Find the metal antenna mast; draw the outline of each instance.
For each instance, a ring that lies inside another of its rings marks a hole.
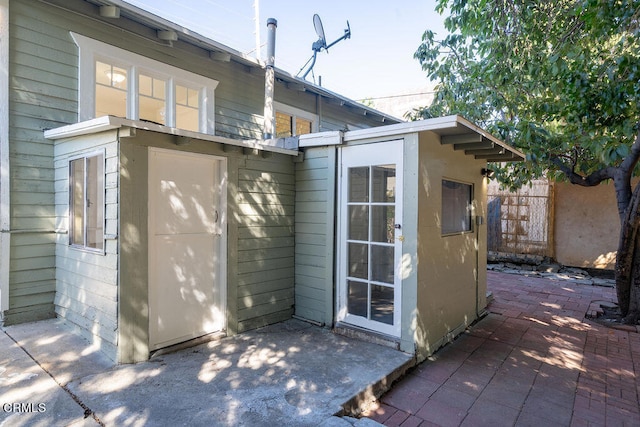
[[[331,47],[342,40],[349,39],[351,35],[349,21],[347,21],[347,27],[344,31],[344,35],[327,45],[326,39],[321,19],[318,14],[314,14],[313,21],[315,30],[318,36],[318,40],[312,44],[313,55],[312,56],[299,71],[296,77],[299,76],[303,69],[311,62],[311,64],[302,76],[302,79],[306,79],[306,77],[312,70],[315,64],[317,58],[317,54],[323,50],[327,51]]]

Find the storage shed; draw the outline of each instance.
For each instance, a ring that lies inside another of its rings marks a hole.
[[[484,313],[486,305],[486,214],[487,162],[517,161],[525,159],[523,155],[458,115],[342,133],[338,132],[300,136],[300,146],[305,158],[297,167],[296,212],[296,314],[324,324],[334,324],[343,333],[369,337],[410,353],[422,360],[461,332]]]
[[[56,187],[56,305],[60,316],[68,320],[111,357],[122,363],[146,360],[156,350],[204,336],[233,334],[290,318],[293,312],[293,239],[294,161],[297,151],[170,128],[150,123],[107,116],[47,131],[46,136],[54,140]],[[87,227],[81,233],[81,216],[87,223],[104,224],[104,231]],[[104,236],[104,240],[91,238],[93,234]],[[100,188],[104,188],[104,200],[100,199]],[[75,179],[75,170],[84,179]]]
[[[486,302],[486,162],[522,160],[522,155],[459,116],[454,116],[348,132],[332,131],[300,136],[297,149],[203,135],[147,123],[107,116],[45,132],[55,143],[57,226],[57,236],[56,303],[62,316],[81,326],[121,363],[145,360],[156,350],[204,336],[235,333],[295,316],[412,353],[421,361],[485,313]],[[104,224],[104,242],[91,240],[91,227],[83,234],[73,232],[75,209],[95,224]],[[90,189],[104,179],[104,200]],[[75,168],[83,171],[77,175],[90,178],[74,182]],[[74,206],[78,193],[89,202]]]

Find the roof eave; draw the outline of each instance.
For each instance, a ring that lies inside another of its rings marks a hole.
[[[358,130],[345,133],[344,142],[359,140],[367,138],[376,138],[428,131],[434,132],[440,136],[442,144],[450,144],[457,150],[464,150],[467,155],[473,156],[477,159],[484,159],[490,162],[521,161],[525,160],[525,156],[522,152],[500,140],[461,116],[455,115],[441,117],[411,122],[407,122],[381,127]]]
[[[172,135],[183,140],[176,140],[178,146],[182,141],[199,140],[254,150],[284,154],[294,156],[299,156],[298,148],[283,148],[279,142],[285,143],[285,140],[248,140],[234,139],[169,127],[146,121],[128,119],[112,116],[102,116],[97,118],[52,129],[44,130],[44,137],[51,140],[58,140],[102,132],[110,130],[126,128],[155,132]]]
[[[110,5],[120,7],[121,15],[152,28],[176,31],[179,39],[207,50],[227,54],[236,62],[250,67],[264,69],[265,65],[263,61],[245,54],[175,23],[121,0],[88,0],[94,5]],[[287,84],[295,85],[300,90],[311,92],[336,101],[342,105],[346,105],[362,114],[377,117],[381,123],[398,123],[404,120],[382,112],[326,89],[308,81],[292,75],[284,70],[275,68],[276,78]]]

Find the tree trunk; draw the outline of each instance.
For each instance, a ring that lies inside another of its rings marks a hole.
[[[640,318],[640,201],[640,184],[634,190],[621,225],[621,230],[616,263],[616,288],[619,306],[626,323],[632,324],[636,324]]]

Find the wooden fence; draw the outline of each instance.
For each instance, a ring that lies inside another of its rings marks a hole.
[[[489,184],[488,193],[488,216],[487,220],[488,234],[488,251],[518,254],[527,254],[553,257],[553,185],[544,179],[533,182],[530,186],[526,186],[515,192],[500,190],[499,185],[493,181]]]

